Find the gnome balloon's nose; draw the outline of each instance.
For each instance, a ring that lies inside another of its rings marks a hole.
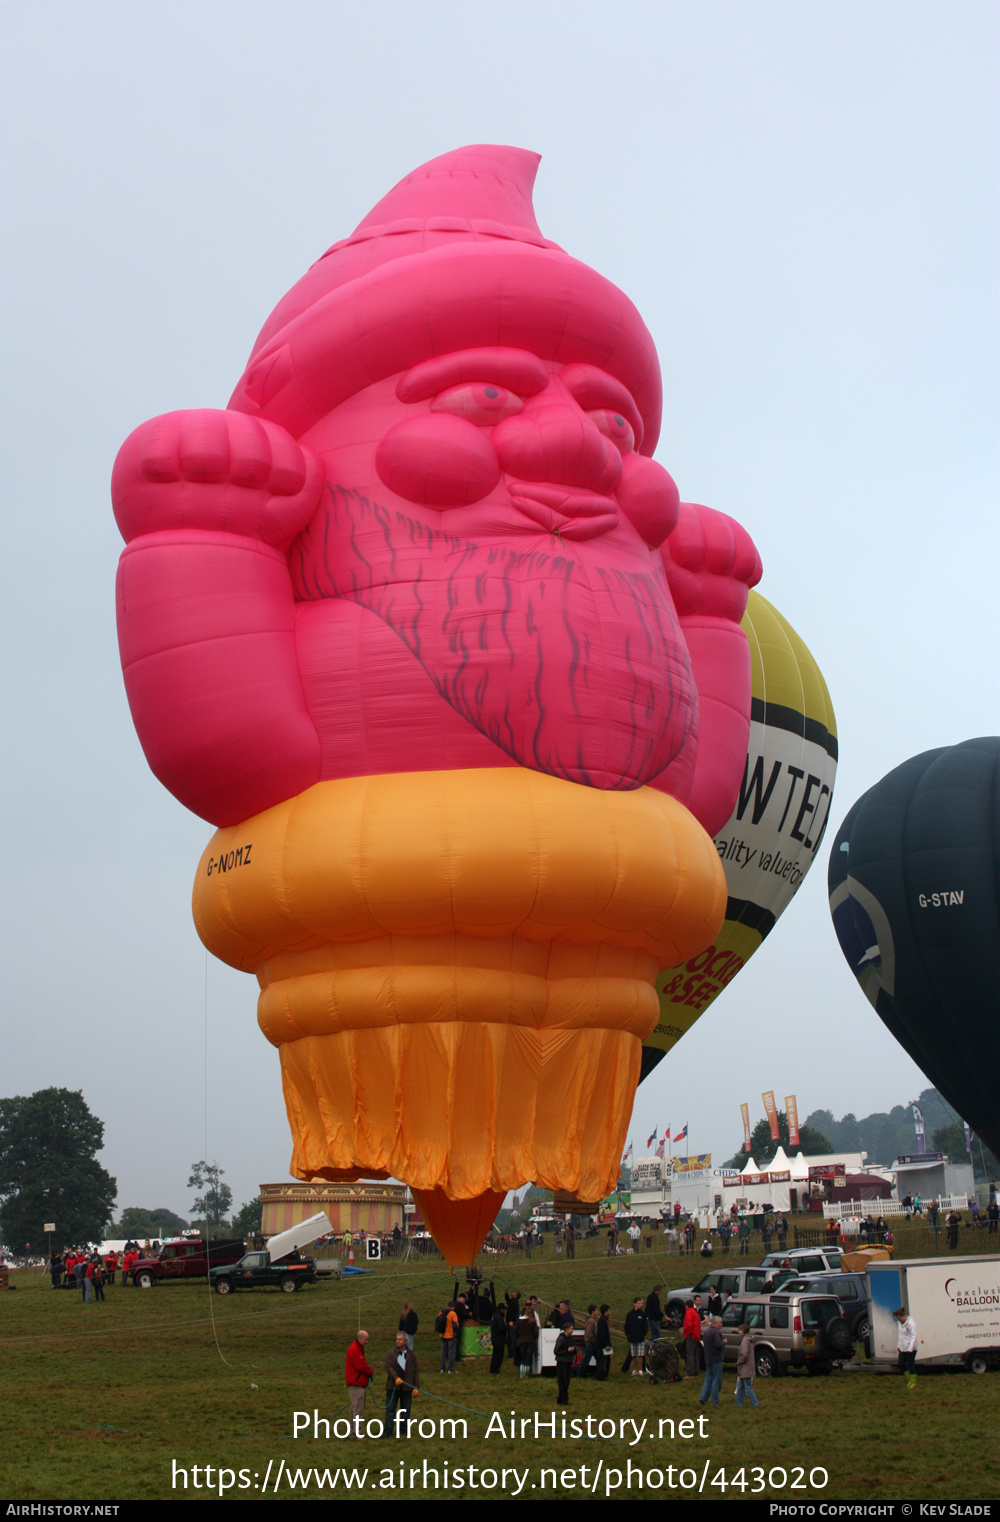
[[[529,401],[523,412],[502,422],[494,431],[493,440],[502,468],[508,475],[524,481],[555,483],[585,489],[604,494],[613,491],[622,474],[622,457],[614,444],[600,432],[594,423],[555,379],[545,392]]]

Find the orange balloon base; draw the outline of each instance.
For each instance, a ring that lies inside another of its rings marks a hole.
[[[505,1191],[488,1191],[471,1199],[453,1200],[439,1189],[412,1190],[413,1197],[436,1243],[451,1268],[472,1264],[503,1203]]]
[[[202,941],[227,963],[258,974],[260,1027],[281,1053],[283,1091],[294,1144],[291,1171],[298,1179],[392,1176],[417,1192],[435,1240],[452,1263],[471,1262],[507,1191],[528,1182],[598,1200],[615,1184],[639,1072],[642,1043],[659,1018],[655,978],[710,945],[726,913],[726,879],[713,842],[683,804],[654,790],[601,791],[530,770],[509,768],[368,776],[327,781],[212,838],[194,884],[194,914]]]

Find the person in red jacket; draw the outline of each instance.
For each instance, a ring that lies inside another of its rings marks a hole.
[[[686,1368],[686,1377],[696,1377],[700,1370],[702,1325],[699,1307],[701,1297],[696,1297],[696,1300],[688,1300],[681,1329],[684,1342],[684,1349]]]
[[[353,1436],[359,1439],[363,1437],[362,1424],[364,1415],[367,1386],[374,1371],[367,1361],[364,1349],[369,1337],[368,1331],[360,1329],[354,1341],[348,1347],[346,1358],[345,1378],[350,1402]]]

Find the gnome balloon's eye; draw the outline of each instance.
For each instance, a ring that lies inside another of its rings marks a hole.
[[[635,445],[635,439],[633,429],[626,418],[612,409],[597,409],[587,412],[589,416],[601,432],[611,439],[623,455],[633,452]]]
[[[432,412],[444,412],[461,417],[478,426],[490,426],[523,410],[523,402],[517,396],[500,386],[490,383],[466,383],[452,388],[436,397],[431,406]]]

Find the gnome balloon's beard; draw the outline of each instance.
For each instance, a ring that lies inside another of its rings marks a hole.
[[[393,1175],[414,1186],[451,1261],[470,1259],[503,1192],[528,1180],[598,1196],[615,1180],[644,1036],[657,1020],[656,975],[708,946],[725,910],[725,880],[709,835],[732,812],[747,748],[750,664],[740,619],[761,565],[751,540],[732,518],[680,500],[669,474],[653,461],[662,399],[655,345],[634,307],[615,287],[540,235],[530,201],[537,156],[483,145],[442,156],[404,179],[278,303],[226,410],[172,413],[137,428],[119,452],[111,489],[126,547],[119,569],[119,634],[128,699],[150,766],[179,799],[218,827],[195,879],[195,922],[213,952],[259,977],[261,1028],[279,1048],[298,1177]]]
[[[513,761],[589,786],[633,788],[659,775],[672,763],[690,736],[698,708],[689,662],[661,565],[637,569],[603,540],[565,547],[535,533],[520,542],[476,541],[419,522],[409,513],[388,510],[358,493],[331,486],[329,499],[291,553],[295,595],[302,601],[346,598],[379,618],[396,635],[451,709]]]

